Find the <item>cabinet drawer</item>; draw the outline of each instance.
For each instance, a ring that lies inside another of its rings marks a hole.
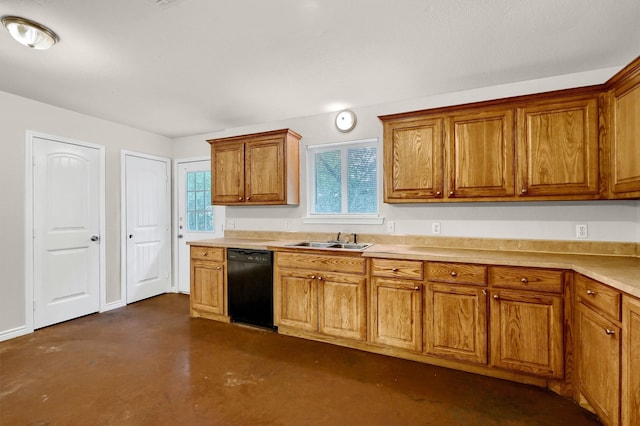
[[[563,293],[563,277],[564,271],[558,270],[534,268],[508,267],[497,266],[489,268],[489,284],[494,287],[542,291],[544,292]]]
[[[423,280],[423,261],[417,261],[393,259],[372,259],[372,275],[375,276],[408,279]]]
[[[477,265],[453,263],[441,262],[429,262],[427,265],[427,278],[429,281],[461,284],[480,285],[486,285],[487,275],[487,267],[483,265]]]
[[[206,260],[214,261],[219,262],[223,262],[225,257],[223,248],[208,247],[200,246],[191,246],[190,252],[191,254],[191,259]]]
[[[621,294],[617,291],[605,285],[579,274],[576,274],[576,296],[579,301],[593,308],[602,314],[616,321],[620,321],[621,307]]]
[[[317,254],[296,253],[282,252],[276,252],[276,265],[280,267],[315,270],[319,272],[324,271],[343,272],[345,273],[366,274],[365,259],[361,257],[347,256],[336,256]]]

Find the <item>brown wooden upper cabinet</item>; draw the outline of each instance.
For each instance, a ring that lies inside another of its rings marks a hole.
[[[608,83],[610,104],[610,129],[608,133],[610,141],[611,158],[610,165],[610,189],[612,198],[640,198],[640,57],[614,76]]]
[[[443,133],[442,117],[412,117],[384,122],[384,201],[388,203],[421,202],[427,199],[441,198],[443,191],[442,171]]]
[[[302,136],[289,129],[273,131],[218,139],[207,140],[211,145],[212,204],[221,205],[279,205],[299,203],[299,142]]]
[[[598,94],[582,97],[559,99],[547,99],[529,103],[517,108],[517,148],[518,192],[521,197],[556,196],[568,197],[585,195],[589,198],[598,198],[599,188]]]
[[[480,109],[469,112],[454,115],[447,119],[446,143],[447,163],[445,171],[448,184],[446,197],[451,198],[503,197],[514,196],[514,140],[513,131],[514,115],[512,109],[500,109],[496,111],[486,111]]]
[[[570,199],[600,199],[598,119],[598,92],[586,87],[586,93],[574,90],[459,106],[380,117],[384,124],[385,169],[385,202],[392,203],[412,202],[499,201]]]

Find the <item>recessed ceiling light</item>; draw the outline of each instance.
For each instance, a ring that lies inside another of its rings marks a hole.
[[[49,48],[59,41],[57,34],[48,28],[38,23],[25,18],[14,16],[3,16],[1,19],[2,24],[9,32],[12,37],[21,44],[34,49],[40,50],[44,50]]]

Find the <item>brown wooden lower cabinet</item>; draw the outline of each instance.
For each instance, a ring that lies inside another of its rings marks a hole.
[[[490,305],[490,349],[491,357],[490,362],[492,366],[553,378],[563,378],[564,372],[563,296],[527,291],[501,290],[491,290]]]
[[[620,425],[620,368],[621,346],[620,327],[616,326],[612,321],[603,317],[582,303],[578,303],[576,320],[578,388],[581,395],[593,408],[603,422],[608,425]]]
[[[277,269],[274,282],[274,301],[275,323],[280,327],[284,327],[341,338],[364,341],[367,335],[367,280],[364,260],[353,261],[353,258],[342,258],[337,256],[325,257],[330,268],[351,271],[360,269],[361,273],[346,273],[326,271],[324,268],[308,269],[304,266],[320,264],[323,259],[317,256],[293,253],[277,257]]]
[[[622,424],[626,426],[640,425],[640,300],[624,295],[623,300],[622,323],[623,321],[622,351]]]
[[[194,317],[203,317],[225,321],[229,321],[227,314],[226,272],[225,265],[225,251],[221,248],[202,247],[192,246],[190,250],[191,255],[190,276],[190,314]]]
[[[422,308],[423,286],[420,281],[403,280],[397,279],[373,277],[371,283],[371,342],[396,348],[407,349],[413,351],[422,351]]]
[[[425,299],[425,329],[424,333],[425,351],[429,354],[464,361],[487,364],[487,290],[483,287],[438,283],[429,283],[426,288]]]

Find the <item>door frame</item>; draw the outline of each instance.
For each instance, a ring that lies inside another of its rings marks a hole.
[[[172,160],[170,158],[132,151],[126,150],[121,150],[120,177],[120,205],[121,209],[120,220],[120,280],[121,284],[120,292],[122,305],[128,304],[127,299],[127,231],[126,188],[126,156],[133,156],[145,159],[159,161],[165,163],[167,174],[167,180],[169,183],[173,181],[171,164]],[[169,216],[169,222],[171,225],[173,221],[172,216],[172,186],[168,185],[167,204],[165,207]],[[166,292],[174,292],[173,271],[173,260],[169,265],[170,270],[169,272],[170,282]],[[169,240],[171,257],[173,252],[173,242]],[[172,232],[170,232],[169,237],[172,241]]]
[[[100,234],[99,255],[100,268],[99,275],[99,312],[103,312],[119,306],[112,306],[106,302],[106,203],[106,177],[105,146],[34,131],[27,129],[25,139],[25,271],[25,329],[23,334],[32,333],[34,329],[34,260],[35,252],[33,240],[35,235],[33,222],[34,218],[34,190],[33,146],[35,138],[48,139],[56,142],[80,146],[98,150],[99,158],[99,198],[100,202],[99,213],[99,230]]]

